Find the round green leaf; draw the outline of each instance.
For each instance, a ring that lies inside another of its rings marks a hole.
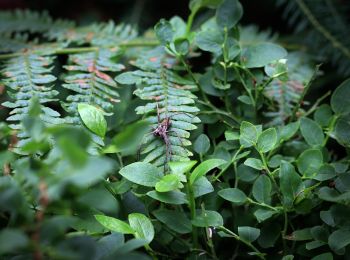
[[[104,137],[107,129],[107,123],[105,119],[102,111],[94,106],[87,104],[83,103],[79,103],[78,106],[78,112],[85,126],[94,133],[98,135],[99,136]]]
[[[187,217],[184,212],[178,211],[177,210],[159,209],[160,210],[153,211],[152,214],[160,221],[165,224],[171,229],[176,232],[182,234],[190,233],[192,230],[192,226],[191,222]]]
[[[254,68],[263,67],[274,61],[281,59],[287,56],[287,52],[285,49],[278,45],[270,43],[259,43],[255,45],[253,45],[248,47],[244,53],[241,58],[243,64],[248,68]]]
[[[248,166],[257,170],[261,170],[264,169],[264,166],[261,160],[260,159],[252,158],[248,158],[244,163],[244,165]]]
[[[240,238],[248,242],[252,242],[256,240],[260,235],[260,229],[255,228],[253,227],[245,226],[242,226],[238,227],[238,233]]]
[[[257,143],[257,147],[260,152],[265,153],[273,149],[275,146],[277,142],[277,133],[275,129],[274,128],[270,128],[263,131],[258,138]]]
[[[133,213],[128,216],[129,223],[131,227],[135,232],[135,237],[138,238],[144,239],[149,243],[153,240],[155,232],[151,221],[144,215],[140,213]]]
[[[312,120],[308,118],[301,118],[300,123],[300,129],[303,136],[306,142],[311,146],[319,146],[323,144],[324,138],[324,134],[322,129],[319,125],[319,124]]]
[[[209,150],[210,146],[210,141],[206,134],[200,134],[196,140],[195,139],[194,145],[193,147],[195,151],[199,154],[204,154]]]
[[[247,148],[252,146],[256,144],[258,136],[258,132],[256,126],[255,126],[249,122],[244,121],[241,123],[240,130],[240,144],[245,147]]]
[[[201,227],[209,227],[222,226],[223,224],[223,219],[221,215],[217,212],[216,211],[204,210],[198,210],[197,213],[198,213],[195,218],[191,221],[194,226]]]
[[[331,106],[333,110],[336,114],[346,114],[350,113],[350,79],[346,79],[340,86],[338,86],[334,92],[331,97]]]
[[[156,183],[155,187],[156,191],[161,192],[166,192],[174,190],[183,187],[182,183],[180,181],[178,176],[174,174],[169,174],[164,176],[163,176],[161,180],[160,181]]]
[[[317,174],[318,171],[323,164],[323,156],[321,151],[316,149],[311,149],[304,151],[299,157],[297,161],[297,166],[299,171],[303,176],[308,177],[312,177],[312,176]]]
[[[213,30],[209,29],[210,30],[205,30],[201,31],[196,34],[195,42],[198,47],[202,50],[214,53],[221,53],[222,51],[222,45],[224,41],[224,37],[222,33],[221,32],[217,30]]]
[[[349,237],[350,231],[350,227],[341,227],[341,228],[335,231],[329,236],[328,241],[330,248],[334,250],[335,251],[337,251],[345,247],[350,244],[350,235]]]
[[[288,140],[295,135],[299,128],[299,121],[291,123],[290,123],[286,125],[279,128],[279,138],[284,141]]]
[[[216,20],[218,25],[224,28],[226,27],[226,28],[230,29],[236,25],[243,15],[243,10],[242,6],[238,0],[224,0],[224,1],[218,8],[216,14]]]
[[[179,205],[184,204],[188,202],[186,198],[186,194],[182,193],[184,192],[176,191],[163,192],[161,193],[153,190],[154,191],[151,191],[147,192],[147,195],[152,198],[159,201],[170,204]]]
[[[247,199],[247,197],[244,192],[237,188],[229,188],[221,190],[218,193],[218,195],[224,199],[236,204],[241,205],[245,203]]]
[[[130,164],[122,168],[119,172],[123,177],[132,182],[141,185],[150,187],[154,187],[162,178],[163,174],[158,168],[153,165],[149,163],[143,162],[136,162],[131,164]]]
[[[115,218],[103,215],[95,215],[95,219],[103,226],[109,230],[111,231],[118,232],[124,234],[132,234],[135,232],[131,227],[131,226],[123,221],[120,220]]]
[[[165,19],[161,19],[155,26],[154,30],[157,37],[162,44],[165,45],[172,41],[174,35],[174,31],[170,22],[166,21]]]

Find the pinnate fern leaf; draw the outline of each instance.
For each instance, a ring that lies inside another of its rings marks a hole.
[[[196,114],[199,110],[195,105],[196,96],[190,92],[196,88],[194,81],[182,78],[174,68],[181,68],[177,63],[176,59],[167,55],[163,47],[159,47],[145,53],[133,63],[139,70],[123,73],[115,79],[122,84],[136,84],[137,88],[134,93],[141,99],[146,101],[145,105],[136,108],[137,114],[147,115],[147,119],[151,123],[152,129],[156,129],[160,122],[168,118],[170,119],[170,125],[166,134],[169,138],[168,155],[166,152],[166,141],[159,136],[153,134],[151,129],[149,134],[145,135],[141,151],[143,161],[150,162],[159,167],[164,167],[170,161],[181,161],[186,160],[193,154],[185,147],[192,143],[188,140],[190,136],[190,131],[196,129],[195,123],[199,123],[200,121]],[[158,122],[158,112],[160,120]]]

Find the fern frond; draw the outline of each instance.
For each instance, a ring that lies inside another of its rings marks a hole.
[[[71,43],[84,44],[88,43],[94,46],[99,46],[104,47],[113,45],[114,46],[118,46],[118,44],[124,41],[133,39],[137,36],[137,32],[132,26],[123,24],[117,25],[112,21],[107,22],[109,23],[100,23],[82,27],[63,27],[60,29],[55,28],[47,33],[48,39],[54,39],[60,41],[65,41]]]
[[[11,109],[10,116],[6,119],[14,123],[9,125],[12,129],[18,131],[18,136],[21,140],[17,143],[17,147],[21,147],[27,142],[30,137],[25,131],[20,122],[28,113],[31,97],[37,97],[42,107],[42,112],[40,116],[43,122],[49,125],[52,124],[59,124],[63,122],[58,112],[45,105],[46,104],[53,101],[57,101],[56,97],[59,91],[54,90],[52,84],[57,78],[51,74],[53,57],[41,56],[34,54],[27,53],[15,58],[10,59],[6,63],[2,73],[6,78],[2,81],[9,90],[7,92],[13,102],[8,101],[3,103],[2,105]]]
[[[63,67],[69,71],[69,74],[64,79],[67,84],[63,84],[63,87],[72,91],[74,93],[67,97],[67,103],[62,104],[64,108],[71,116],[67,118],[67,122],[76,124],[81,122],[78,114],[77,107],[78,103],[85,103],[97,106],[103,109],[107,113],[112,111],[113,107],[113,103],[118,102],[118,92],[116,91],[117,85],[113,78],[108,73],[121,71],[125,68],[122,64],[118,64],[111,60],[114,56],[118,54],[107,49],[97,49],[96,51],[72,55],[69,56],[69,65]]]
[[[265,113],[265,115],[272,118],[271,124],[273,125],[284,124],[285,120],[290,117],[293,109],[295,105],[299,100],[305,86],[309,81],[311,79],[314,72],[310,64],[310,61],[308,57],[305,53],[297,52],[292,52],[287,57],[287,65],[288,73],[287,80],[275,79],[264,89],[264,93],[267,97],[275,102],[277,106],[277,110]]]
[[[350,22],[349,16],[350,6],[350,2],[338,0],[317,0],[311,1],[299,0],[293,1],[279,0],[278,3],[285,6],[284,16],[295,30],[301,37],[300,41],[309,47],[308,51],[323,61],[329,61],[337,68],[338,72],[345,75],[345,76],[350,74],[350,38],[349,30]]]
[[[199,123],[200,119],[195,114],[200,110],[194,105],[196,96],[190,92],[196,88],[193,81],[181,77],[175,69],[180,68],[177,64],[175,59],[167,55],[163,47],[159,47],[141,55],[142,58],[137,59],[133,64],[140,69],[132,72],[127,72],[118,76],[116,80],[123,84],[136,84],[138,87],[134,93],[141,99],[146,101],[145,105],[136,108],[137,114],[146,115],[154,130],[158,125],[158,112],[161,121],[170,118],[170,125],[168,129],[170,157],[167,158],[165,141],[162,138],[151,133],[145,136],[142,146],[141,154],[143,155],[143,161],[152,163],[158,167],[162,167],[169,161],[180,161],[187,160],[192,154],[187,148],[191,143],[188,139],[190,136],[190,131],[196,129],[195,123]]]

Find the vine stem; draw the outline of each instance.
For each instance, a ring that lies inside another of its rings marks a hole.
[[[219,226],[218,229],[230,235],[238,241],[242,242],[243,243],[253,250],[257,255],[260,259],[265,259],[265,258],[261,252],[253,245],[249,242],[243,239],[238,235],[232,231],[223,226]]]
[[[150,47],[159,45],[159,41],[147,41],[143,42],[138,40],[139,41],[131,41],[123,42],[117,45],[104,47],[102,48],[112,49],[118,47],[128,48],[139,47]],[[97,51],[102,47],[98,47],[94,46],[95,47],[83,47],[69,48],[57,49],[53,51],[50,55],[70,54],[88,52]],[[26,50],[24,51],[18,52],[5,54],[1,54],[0,56],[0,60],[8,59],[17,57],[29,52],[31,53],[35,53],[40,54],[43,52],[39,50],[30,51]]]

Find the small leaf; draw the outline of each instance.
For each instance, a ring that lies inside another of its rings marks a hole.
[[[336,114],[342,114],[344,115],[350,113],[350,79],[346,79],[340,86],[339,85],[333,93],[331,97],[331,106],[333,110]]]
[[[226,160],[218,159],[210,159],[208,160],[207,160],[198,165],[191,174],[190,177],[190,183],[191,185],[198,179],[202,176],[203,176],[211,170],[228,162],[224,161]]]
[[[242,226],[238,227],[238,233],[240,238],[248,242],[252,242],[256,240],[260,235],[260,229],[255,228],[253,227],[245,226]]]
[[[310,259],[313,260],[333,260],[333,257],[332,253],[328,252],[327,253],[323,253],[316,256]],[[319,242],[321,241],[316,241]]]
[[[144,215],[140,213],[133,213],[128,216],[129,223],[131,227],[135,232],[135,237],[138,238],[144,239],[149,243],[153,240],[154,236],[155,233],[154,228],[150,220]]]
[[[187,217],[184,212],[178,211],[177,210],[159,209],[160,210],[153,211],[152,214],[160,221],[165,224],[171,229],[176,232],[182,234],[190,233],[192,230],[192,226],[191,222]]]
[[[291,235],[287,237],[288,240],[297,241],[302,241],[311,240],[312,238],[311,232],[311,228],[304,228],[306,229],[295,230]]]
[[[260,223],[268,219],[273,216],[273,215],[277,213],[277,212],[272,210],[266,209],[260,208],[262,209],[257,209],[254,213],[254,215],[258,221]]]
[[[222,45],[224,41],[224,37],[222,33],[220,31],[216,30],[210,30],[212,29],[208,30],[200,31],[200,32],[196,34],[195,42],[196,44],[201,50],[219,54],[222,52]]]
[[[257,142],[257,148],[260,152],[265,153],[273,149],[275,146],[277,142],[277,133],[275,129],[274,128],[270,128],[265,130],[259,135]]]
[[[258,44],[250,46],[249,46],[243,54],[241,58],[242,59],[242,63],[248,68],[256,68],[263,67],[274,61],[281,59],[287,56],[287,52],[285,49],[278,45],[270,43],[258,43]]]
[[[218,192],[218,195],[224,199],[229,201],[235,204],[240,205],[244,204],[246,202],[247,198],[247,197],[244,192],[237,188],[226,188],[228,189],[223,189]]]
[[[192,160],[190,161],[175,161],[169,162],[169,166],[172,173],[177,175],[180,176],[190,171],[197,162],[198,161]]]
[[[211,227],[222,226],[223,224],[223,219],[221,215],[217,212],[215,211],[205,210],[201,210],[203,211],[198,211],[199,214],[191,221],[194,226],[201,227]]]
[[[178,189],[183,187],[182,183],[180,181],[178,176],[174,174],[169,174],[164,176],[163,176],[161,180],[160,181],[156,183],[155,187],[156,191],[161,192],[166,192]]]
[[[261,170],[264,169],[264,166],[261,160],[260,159],[252,158],[248,158],[244,163],[244,165],[248,166],[257,170]]]
[[[188,53],[189,49],[189,41],[185,38],[179,38],[174,41],[174,46],[177,53],[181,55],[186,55]]]
[[[119,172],[119,174],[130,181],[137,184],[150,187],[154,187],[162,178],[163,174],[158,168],[153,165],[149,163],[143,162],[136,162],[123,167]]]
[[[281,140],[286,141],[288,140],[295,135],[299,128],[299,121],[291,123],[290,123],[286,125],[281,127],[279,131],[279,136]]]
[[[194,197],[196,198],[212,192],[214,191],[214,189],[212,185],[208,180],[206,177],[202,176],[194,182],[192,186],[193,190]]]
[[[232,141],[239,140],[239,134],[236,132],[229,131],[225,131],[225,137],[226,141]]]
[[[258,136],[258,132],[256,127],[252,124],[248,122],[244,121],[241,123],[240,130],[240,144],[246,148],[250,147],[256,144]]]
[[[311,149],[304,151],[299,157],[297,161],[297,166],[299,171],[302,175],[306,177],[310,177],[315,176],[318,172],[318,171],[323,164],[323,156],[321,151],[316,149]]]
[[[124,234],[132,234],[135,232],[130,225],[118,219],[112,217],[101,215],[95,215],[96,220],[103,226],[109,230],[114,232],[118,232]]]
[[[101,137],[104,137],[107,129],[107,123],[101,110],[91,105],[83,103],[79,103],[78,106],[78,111],[81,118],[86,127],[94,133]]]
[[[303,136],[306,142],[311,146],[319,146],[323,144],[324,138],[324,134],[322,128],[314,121],[308,118],[301,118],[300,123],[300,129]]]
[[[269,204],[271,200],[271,193],[272,187],[270,179],[265,175],[260,175],[256,180],[253,185],[252,193],[254,198],[259,202],[262,203]]]
[[[11,253],[17,253],[23,248],[25,248],[28,244],[29,240],[27,236],[21,231],[17,229],[5,228],[3,228],[0,232],[0,254],[2,257],[6,254]]]
[[[216,14],[216,20],[218,25],[224,28],[230,29],[236,25],[237,23],[241,18],[243,14],[243,10],[242,6],[238,0],[224,0],[224,1],[218,8]]]
[[[186,196],[187,195],[182,192],[178,191],[174,191],[164,192],[160,193],[156,191],[151,191],[147,192],[147,195],[152,198],[159,201],[170,204],[179,205],[183,204],[188,203]]]
[[[196,153],[201,154],[206,154],[210,147],[210,141],[206,134],[202,134],[198,136],[194,143],[193,147]]]
[[[174,32],[174,31],[170,22],[166,21],[165,19],[161,19],[155,26],[154,30],[157,37],[162,44],[165,45],[172,41],[173,40]]]

